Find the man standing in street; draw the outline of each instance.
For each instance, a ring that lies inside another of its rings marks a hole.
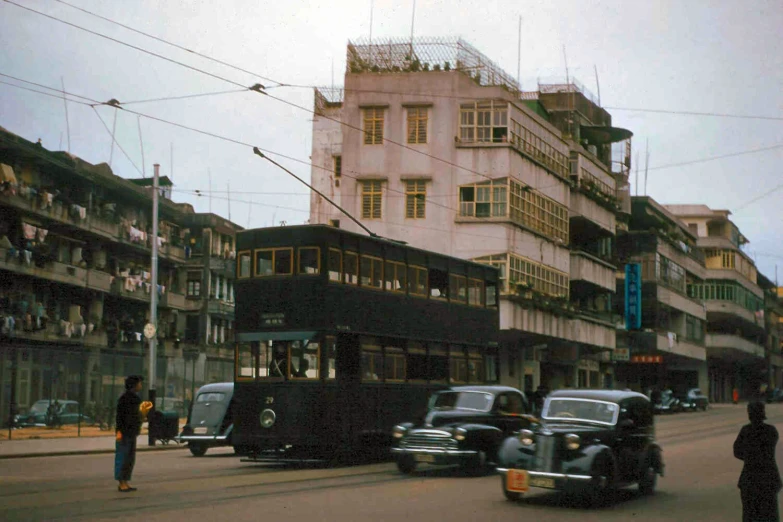
[[[748,404],[748,415],[750,422],[742,428],[734,444],[734,456],[744,462],[738,485],[740,490],[743,509],[743,522],[779,522],[778,494],[783,486],[776,462],[775,451],[779,436],[776,427],[765,423],[765,405],[761,402],[755,401]]]
[[[140,375],[130,375],[125,380],[125,392],[118,400],[116,412],[115,479],[119,482],[118,491],[125,493],[134,491],[138,488],[132,487],[129,483],[135,463],[137,437],[140,433],[143,420],[152,407],[151,403],[147,401],[142,402],[140,395],[143,379]]]

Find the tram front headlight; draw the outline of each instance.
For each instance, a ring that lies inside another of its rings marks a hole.
[[[261,412],[260,418],[260,423],[263,428],[269,428],[273,426],[276,419],[276,415],[274,411],[270,409],[266,409]]]

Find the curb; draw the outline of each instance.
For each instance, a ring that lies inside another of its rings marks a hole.
[[[109,454],[115,453],[115,449],[96,449],[94,450],[53,451],[49,452],[28,453],[10,454],[0,454],[0,460],[42,457],[71,456],[82,455]],[[137,453],[161,451],[180,449],[187,449],[187,445],[164,445],[157,447],[147,447],[144,449],[137,447]]]

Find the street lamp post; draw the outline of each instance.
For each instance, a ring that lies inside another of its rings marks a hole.
[[[157,313],[158,291],[158,213],[159,187],[159,164],[154,164],[153,191],[152,232],[152,238],[151,283],[150,322],[145,326],[144,333],[149,341],[149,399],[152,404],[148,419],[152,420],[154,416],[156,400],[156,371],[157,356],[156,352],[157,338]],[[155,446],[154,429],[148,429],[148,446]]]

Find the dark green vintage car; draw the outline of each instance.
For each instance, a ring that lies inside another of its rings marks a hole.
[[[529,415],[530,407],[525,395],[515,388],[503,386],[476,386],[456,386],[436,393],[430,398],[428,411],[424,419],[416,423],[406,423],[395,426],[393,433],[394,441],[392,452],[397,461],[398,469],[405,473],[412,473],[418,464],[459,464],[467,470],[477,473],[487,469],[489,462],[497,462],[497,450],[503,440],[514,432],[530,426],[534,418]]]
[[[551,393],[546,399],[540,421],[529,429],[523,429],[504,441],[499,451],[499,467],[502,490],[508,500],[518,500],[533,487],[586,494],[589,500],[597,502],[606,499],[611,490],[637,483],[642,494],[653,494],[658,474],[663,476],[664,466],[661,447],[655,441],[653,406],[645,395],[629,391],[577,390],[562,390]]]

